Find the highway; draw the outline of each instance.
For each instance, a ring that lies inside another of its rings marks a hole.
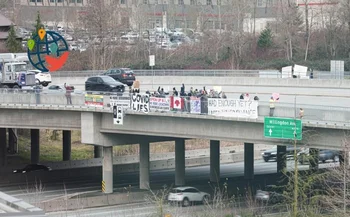
[[[8,184],[0,186],[0,191],[25,200],[30,203],[55,199],[68,195],[78,194],[88,192],[101,192],[101,176],[95,176],[97,177],[92,177],[88,180],[77,177],[73,177],[69,180],[53,182],[49,183],[41,183],[38,181],[36,185],[27,183],[8,185]],[[210,190],[210,186],[208,185],[209,175],[209,166],[203,166],[197,167],[186,168],[186,183],[190,185],[194,185],[201,190]],[[174,181],[174,169],[169,170],[151,171],[150,177],[151,187],[153,189],[162,188],[163,185],[171,186]],[[114,183],[115,191],[120,191],[121,188],[131,185],[134,190],[138,189],[139,177],[138,173],[126,173],[124,174],[115,174]],[[244,167],[244,162],[238,162],[240,163],[224,164],[220,166],[221,178],[225,178],[238,177],[243,175]],[[256,160],[254,166],[256,175],[275,173],[277,169],[276,162],[265,162],[262,160]],[[320,168],[334,166],[334,163],[327,163],[325,164],[320,164]],[[294,161],[288,161],[288,169],[292,169]],[[302,165],[300,169],[307,169],[309,165]]]

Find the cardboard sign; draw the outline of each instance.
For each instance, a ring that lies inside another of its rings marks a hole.
[[[201,102],[200,98],[195,97],[191,97],[190,100],[190,113],[196,114],[200,114],[201,112]]]
[[[131,98],[131,109],[134,111],[142,112],[147,113],[150,111],[150,96],[147,94],[143,94],[137,93],[139,94],[133,94]]]
[[[88,106],[99,107],[103,107],[103,96],[101,95],[85,94],[85,105]]]

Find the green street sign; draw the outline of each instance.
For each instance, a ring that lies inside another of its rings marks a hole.
[[[288,139],[292,139],[301,140],[302,138],[302,122],[300,119],[284,118],[269,117],[265,117],[264,120],[264,136],[268,138]]]

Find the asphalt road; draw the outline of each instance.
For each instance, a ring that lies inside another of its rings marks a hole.
[[[62,197],[66,195],[70,195],[88,192],[101,192],[101,176],[95,176],[97,177],[92,177],[88,180],[75,177],[64,182],[46,183],[40,183],[40,180],[34,185],[30,185],[25,183],[13,185],[4,185],[0,186],[0,191],[25,200],[30,203],[55,199]],[[208,183],[209,179],[209,166],[186,168],[186,184],[193,185],[204,191],[211,188]],[[174,181],[174,169],[169,170],[151,171],[150,177],[151,187],[152,189],[156,189],[160,188],[164,185],[171,186]],[[114,188],[119,190],[130,185],[134,190],[138,188],[139,177],[138,173],[127,173],[123,174],[115,174],[114,181]],[[240,163],[224,164],[220,166],[221,174],[221,178],[229,178],[242,176],[244,172],[244,162],[238,162]],[[263,162],[263,160],[256,160],[254,166],[256,175],[263,174],[275,173],[277,169],[276,162]],[[320,169],[334,165],[334,163],[328,163],[324,164],[320,164]],[[292,169],[294,161],[288,161],[288,169]],[[307,165],[300,166],[299,166],[300,169],[308,169]]]
[[[225,86],[221,88],[226,94],[228,98],[238,99],[241,93],[249,93],[252,99],[256,95],[259,97],[260,101],[268,102],[270,98],[272,93],[280,93],[280,103],[289,103],[294,104],[296,97],[296,106],[299,107],[303,105],[332,106],[341,107],[348,107],[350,104],[350,99],[349,90],[339,89],[315,88],[302,88],[280,87],[249,86]],[[84,85],[71,83],[78,90],[84,91],[85,89]],[[149,84],[141,87],[141,91],[152,90],[152,88]],[[171,92],[172,88],[173,87],[163,87],[167,92],[168,88]],[[63,85],[61,84],[55,83],[54,77],[53,80],[53,84],[58,85]],[[178,85],[176,89],[180,90],[180,85]],[[154,85],[155,90],[159,85]],[[188,91],[190,86],[186,86]],[[201,87],[193,87],[196,88],[203,88]],[[212,87],[206,87],[209,89]]]

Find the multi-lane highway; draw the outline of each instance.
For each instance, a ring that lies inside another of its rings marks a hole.
[[[87,192],[101,192],[101,176],[96,176],[88,179],[88,180],[75,177],[64,182],[46,183],[42,183],[38,180],[37,184],[32,184],[28,185],[27,183],[11,185],[4,185],[0,186],[0,191],[25,200],[30,203],[42,201],[52,200],[56,198],[60,198],[66,195],[75,195]],[[209,175],[209,166],[202,166],[200,167],[196,167],[186,168],[186,183],[194,185],[204,190],[211,190],[210,186],[208,185]],[[165,184],[170,187],[174,182],[174,169],[169,170],[151,171],[150,177],[151,187],[155,189],[160,188]],[[121,188],[131,185],[133,190],[137,189],[139,181],[139,173],[125,173],[123,174],[115,174],[114,183],[115,191],[120,191]],[[238,163],[220,165],[221,178],[226,178],[242,176],[244,171],[244,165],[243,161]],[[264,174],[275,173],[277,169],[276,162],[263,162],[263,160],[256,160],[254,166],[255,174]],[[320,169],[334,165],[332,162],[327,164],[320,164]],[[293,162],[288,161],[288,168],[293,169]],[[307,169],[308,165],[302,165],[300,169]]]

